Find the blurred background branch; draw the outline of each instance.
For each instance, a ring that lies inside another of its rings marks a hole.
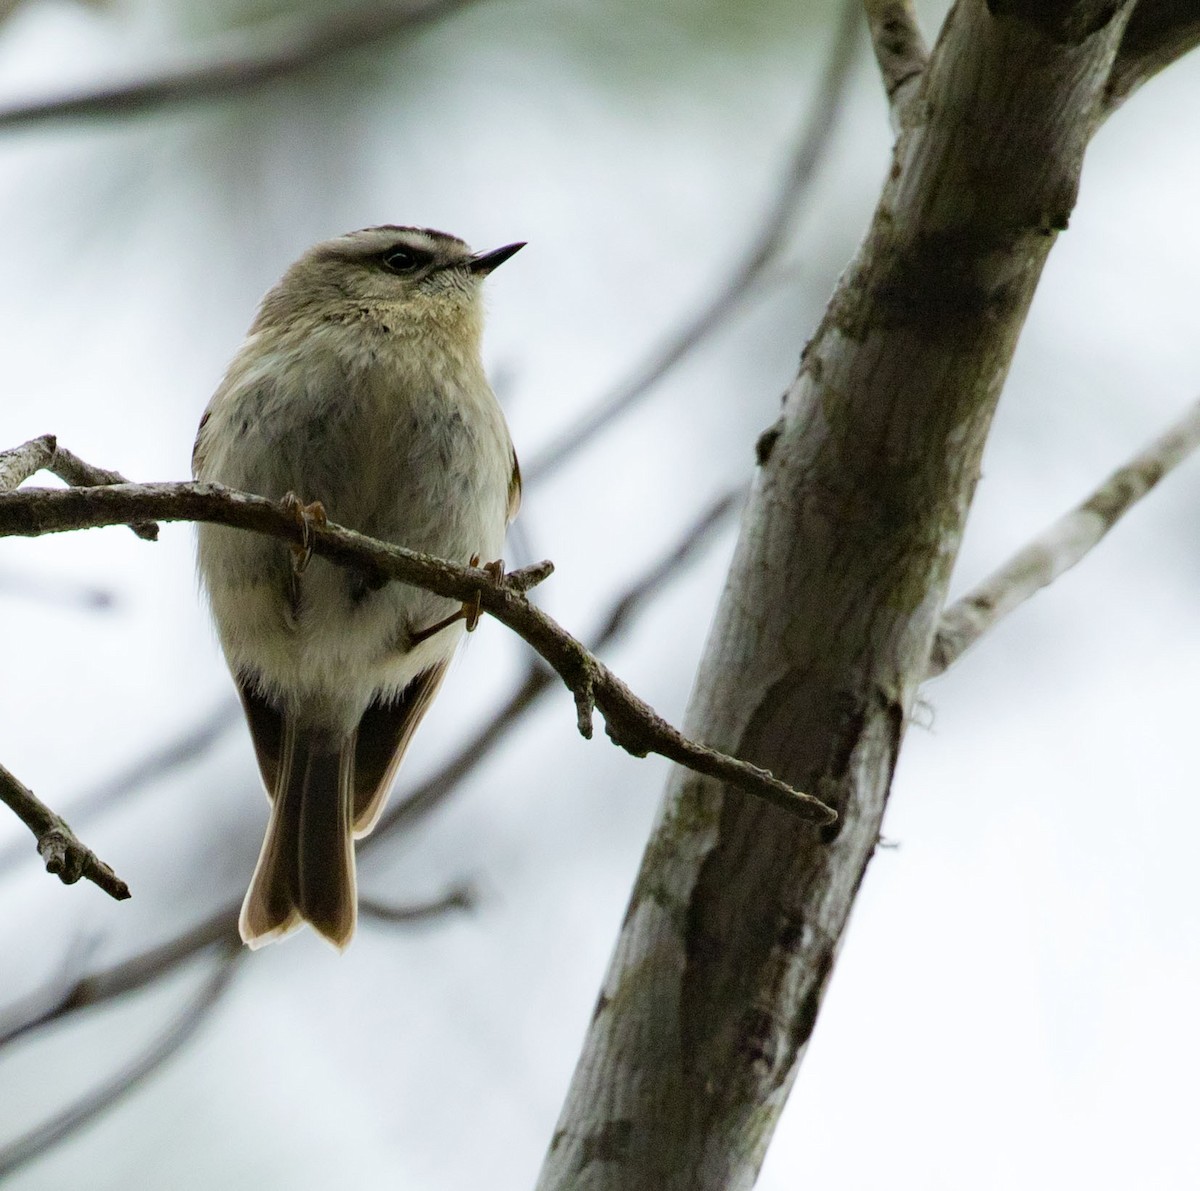
[[[231,730],[243,722],[240,706],[232,699],[225,699],[202,719],[162,745],[153,749],[113,776],[101,782],[72,801],[70,816],[80,825],[90,822],[142,787],[169,776],[180,768],[199,759]],[[23,857],[23,851],[15,845],[0,848],[0,877]]]
[[[152,115],[172,106],[226,100],[290,77],[346,53],[446,17],[479,0],[382,0],[323,15],[286,16],[240,32],[237,39],[246,43],[237,49],[222,49],[205,56],[199,62],[170,67],[124,83],[100,86],[71,95],[14,104],[0,109],[0,132],[47,124],[87,120],[109,120]]]
[[[673,369],[736,313],[742,302],[756,289],[785,249],[788,232],[825,156],[846,97],[861,34],[859,0],[843,0],[839,21],[815,101],[805,116],[789,155],[782,182],[774,200],[758,224],[740,262],[733,267],[696,313],[680,323],[630,374],[549,445],[539,450],[522,469],[530,485],[553,474],[651,391]]]
[[[116,1106],[173,1057],[195,1035],[230,987],[244,954],[239,938],[235,945],[226,944],[217,949],[216,962],[203,984],[184,1009],[144,1052],[100,1086],[79,1097],[76,1102],[39,1126],[0,1148],[0,1179],[6,1178],[52,1147],[79,1131]]]

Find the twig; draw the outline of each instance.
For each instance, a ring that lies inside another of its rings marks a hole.
[[[13,490],[38,471],[48,467],[55,457],[56,441],[54,435],[44,435],[13,448],[0,451],[0,493]]]
[[[14,448],[0,452],[0,495],[12,491],[38,471],[48,470],[73,487],[125,484],[129,482],[121,473],[88,464],[71,452],[57,445],[56,436],[47,434]],[[131,523],[129,527],[142,540],[155,541],[158,535],[158,526],[152,522]]]
[[[231,904],[176,938],[104,970],[36,994],[9,1008],[0,1022],[0,1046],[90,1006],[120,997],[168,974],[199,951],[219,941],[237,945],[237,904]],[[359,844],[360,854],[379,845],[402,828],[410,827],[444,802],[470,773],[479,767],[503,738],[553,684],[550,670],[534,664],[512,697],[446,764],[387,812],[373,833]],[[673,547],[615,601],[591,647],[596,652],[608,646],[627,629],[632,620],[707,542],[717,527],[740,505],[740,492],[721,496],[689,527]],[[450,907],[453,891],[442,900]]]
[[[1200,12],[1194,0],[1140,0],[1130,18],[1110,74],[1105,94],[1104,116],[1111,114],[1139,87],[1160,71],[1200,44]]]
[[[930,55],[919,26],[912,0],[864,0],[873,48],[890,106],[893,129],[897,134],[909,125],[913,118],[913,102]]]
[[[1111,530],[1123,515],[1167,474],[1200,446],[1200,401],[1196,402],[1166,431],[1115,472],[1081,504],[1059,519],[944,613],[932,649],[927,678],[937,677],[955,663],[962,654],[1004,617],[1081,560]]]
[[[413,903],[398,905],[388,904],[375,898],[359,896],[358,906],[360,915],[378,923],[410,925],[441,917],[452,911],[469,911],[476,907],[478,896],[473,886],[461,883],[437,898],[425,903]]]
[[[229,988],[243,954],[240,948],[223,947],[217,965],[192,1001],[139,1058],[67,1109],[0,1149],[0,1180],[10,1175],[69,1135],[86,1126],[125,1098],[181,1049],[212,1011],[221,997]]]
[[[69,813],[77,826],[81,827],[92,820],[119,798],[202,755],[242,719],[240,707],[235,699],[224,700],[216,709],[159,748],[154,749],[114,776],[109,777],[74,801]],[[23,848],[0,848],[0,876],[24,855]]]
[[[318,20],[279,19],[252,30],[255,45],[237,51],[214,53],[209,61],[163,69],[156,74],[130,82],[98,87],[71,96],[24,102],[0,110],[0,132],[40,124],[97,118],[131,118],[175,105],[220,99],[253,90],[320,64],[333,57],[363,47],[401,31],[432,22],[469,5],[473,0],[395,0],[391,3],[366,3]]]
[[[778,805],[801,818],[820,823],[834,822],[836,812],[812,796],[796,791],[766,771],[685,738],[553,620],[529,602],[524,589],[549,574],[549,566],[526,568],[514,582],[497,581],[484,569],[464,567],[374,540],[332,524],[309,527],[308,539],[315,553],[334,563],[363,571],[375,579],[400,580],[445,597],[465,601],[479,595],[482,609],[517,633],[545,659],[575,696],[580,732],[590,737],[592,707],[602,711],[610,739],[637,757],[652,752]],[[25,489],[0,495],[0,536],[28,536],[145,520],[200,521],[252,530],[300,544],[303,528],[283,504],[213,484],[177,483],[55,490]]]
[[[63,884],[73,884],[83,876],[118,901],[131,897],[127,884],[75,836],[66,821],[49,809],[7,769],[0,765],[0,799],[10,807],[32,832],[48,872],[59,876]]]
[[[859,0],[846,0],[817,97],[797,138],[780,189],[743,258],[709,301],[621,382],[552,443],[521,466],[528,485],[548,477],[641,398],[677,364],[726,320],[755,286],[764,270],[775,260],[784,247],[786,235],[798,205],[822,161],[848,89],[859,33]]]

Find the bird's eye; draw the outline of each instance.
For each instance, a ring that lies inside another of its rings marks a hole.
[[[381,258],[383,265],[390,270],[397,273],[411,273],[425,264],[431,259],[429,254],[406,246],[396,246],[386,251]]]

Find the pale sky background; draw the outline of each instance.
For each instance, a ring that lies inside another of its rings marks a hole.
[[[525,459],[620,379],[735,263],[774,191],[789,141],[819,79],[836,5],[495,2],[252,96],[133,120],[0,133],[0,224],[7,234],[0,302],[0,447],[49,431],[86,459],[140,480],[185,478],[195,423],[264,291],[311,242],[369,223],[431,223],[487,249],[520,238],[530,246],[491,280],[487,356]],[[862,1191],[1188,1189],[1200,1185],[1194,1126],[1199,1049],[1194,675],[1200,666],[1200,459],[1167,480],[1087,559],[928,689],[902,755],[884,834],[899,845],[873,860],[814,1038],[757,1186]],[[469,878],[482,893],[477,910],[413,930],[365,925],[344,958],[305,935],[251,957],[196,1039],[156,1077],[70,1141],[10,1178],[14,1191],[73,1185],[117,1189],[389,1187],[415,1191],[531,1189],[557,1117],[667,770],[575,735],[570,697],[558,690],[440,814],[363,862],[363,888],[400,904]],[[1051,258],[1003,398],[956,578],[961,591],[1076,501],[1177,414],[1200,390],[1198,57],[1152,81],[1102,130],[1088,155],[1079,205]],[[886,112],[864,37],[856,83],[825,165],[793,229],[791,281],[753,301],[643,403],[550,482],[529,487],[512,558],[551,557],[559,569],[539,598],[566,626],[583,634],[714,495],[750,476],[755,436],[771,422],[805,340],[867,223],[889,160]],[[153,547],[118,529],[1,544],[0,760],[67,816],[84,793],[233,696],[195,588],[190,526],[170,526]],[[104,965],[169,937],[245,889],[267,809],[241,725],[195,763],[137,792],[80,832],[134,887],[128,904],[46,877],[33,850],[0,874],[0,1007],[78,964]],[[257,6],[130,0],[99,8],[30,2],[0,28],[0,102],[63,91],[186,55]],[[0,1052],[0,1147],[84,1093],[148,1044],[209,970],[201,960],[161,987]],[[606,659],[664,714],[679,722],[732,546],[731,526]],[[397,792],[433,770],[521,674],[522,645],[485,621],[419,734]],[[86,584],[114,593],[111,611],[84,611],[45,594]],[[0,849],[25,838],[0,812]]]

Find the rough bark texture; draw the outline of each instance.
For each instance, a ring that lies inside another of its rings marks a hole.
[[[689,714],[692,735],[765,767],[840,809],[836,827],[816,829],[707,779],[676,770],[643,863],[574,1080],[539,1183],[543,1191],[721,1191],[752,1186],[814,1023],[857,888],[874,849],[906,717],[920,682],[974,487],[989,423],[1044,261],[1073,207],[1083,155],[1131,4],[1006,4],[961,0],[947,20],[922,84],[915,121],[902,136],[871,228],[808,348],[777,424],[759,442],[761,468]]]

